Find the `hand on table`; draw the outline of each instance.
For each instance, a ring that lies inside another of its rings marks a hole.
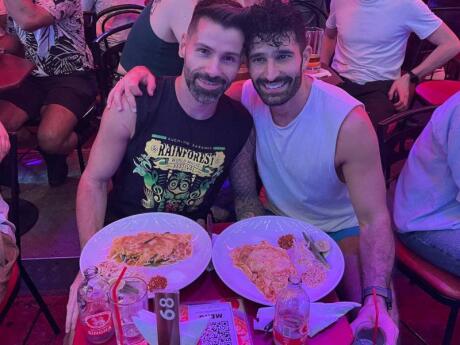
[[[125,96],[130,108],[134,112],[136,112],[136,103],[135,96],[141,96],[142,93],[139,87],[140,84],[146,85],[147,91],[150,96],[152,96],[156,87],[155,77],[146,66],[136,66],[127,73],[122,79],[118,81],[109,94],[107,101],[107,108],[116,107],[119,111],[123,111],[122,97]]]
[[[378,302],[379,318],[378,326],[382,331],[385,335],[386,340],[385,344],[390,345],[396,345],[398,340],[399,332],[398,326],[397,326],[388,312],[385,304],[381,298],[378,298]],[[351,323],[351,327],[355,336],[358,330],[359,330],[360,326],[364,324],[373,326],[375,323],[375,307],[372,299],[367,299],[363,306],[360,310],[355,320]]]
[[[391,102],[397,94],[398,100],[394,104],[395,109],[398,111],[404,111],[408,109],[409,102],[410,86],[410,78],[408,74],[405,74],[398,79],[394,81],[388,93],[388,97]]]
[[[70,287],[69,297],[67,305],[67,313],[66,318],[65,333],[74,332],[76,325],[78,317],[79,312],[77,300],[77,296],[78,288],[83,281],[83,276],[79,271],[74,281]]]
[[[1,122],[0,123],[0,161],[4,160],[3,159],[8,153],[10,149],[10,144],[9,137],[8,133]]]

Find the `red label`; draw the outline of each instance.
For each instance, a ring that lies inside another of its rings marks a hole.
[[[274,330],[273,331],[274,338],[277,344],[282,345],[305,345],[307,342],[307,337],[306,335],[302,337],[294,339],[290,338],[289,338],[278,332]]]
[[[111,331],[112,329],[112,320],[110,311],[104,311],[99,313],[88,316],[84,318],[84,324],[86,331],[88,335],[101,335]]]

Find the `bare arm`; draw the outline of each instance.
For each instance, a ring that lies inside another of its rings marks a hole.
[[[428,37],[428,40],[437,47],[426,57],[427,58],[411,71],[418,76],[422,77],[430,73],[437,68],[443,65],[455,56],[460,53],[460,41],[452,31],[443,23],[437,30]],[[410,78],[409,74],[405,74],[394,81],[394,82],[388,93],[388,98],[392,100],[396,92],[399,97],[399,101],[394,104],[396,110],[401,111],[406,110],[408,107],[410,94]]]
[[[47,11],[40,6],[33,3],[32,0],[4,0],[5,5],[8,13],[14,20],[23,30],[32,32],[42,27],[50,25],[54,23],[54,17]]]
[[[422,77],[430,73],[437,68],[443,65],[454,57],[460,53],[460,41],[457,37],[447,25],[443,23],[438,29],[427,38],[429,42],[435,45],[437,47],[426,57],[427,58],[411,71],[418,76]]]
[[[234,162],[230,172],[230,179],[234,194],[236,215],[238,220],[265,214],[264,209],[258,197],[256,187],[255,147],[255,130],[253,129],[246,143],[237,157]]]
[[[80,245],[82,249],[92,235],[96,233],[103,225],[106,210],[107,198],[107,186],[109,179],[113,176],[121,161],[125,152],[128,141],[133,135],[136,121],[135,113],[131,112],[126,105],[125,111],[120,112],[115,109],[106,109],[103,116],[100,128],[92,148],[88,164],[80,180],[77,192],[77,200],[76,204],[77,222],[80,240]],[[70,288],[69,297],[67,305],[66,323],[65,330],[66,333],[72,332],[70,339],[73,339],[73,334],[77,321],[79,310],[77,304],[77,291],[79,286],[83,280],[83,276],[78,272],[76,277]]]
[[[245,81],[246,80],[240,80],[232,83],[230,87],[226,90],[225,94],[231,98],[239,102],[241,102],[242,88]]]
[[[336,164],[341,167],[343,178],[348,188],[353,206],[356,213],[361,231],[360,236],[360,247],[361,265],[363,277],[363,287],[374,286],[388,287],[390,282],[394,259],[394,242],[389,214],[386,205],[386,193],[380,159],[377,138],[370,121],[363,108],[359,107],[353,110],[345,120],[339,133],[336,156]]]
[[[77,192],[77,201],[76,205],[77,217],[77,224],[79,233],[81,249],[84,246],[91,236],[99,230],[103,225],[106,210],[107,196],[107,184],[116,171],[124,155],[128,141],[133,135],[135,126],[136,118],[135,114],[126,107],[124,111],[120,112],[115,109],[108,109],[104,113],[98,134],[92,148],[88,164],[80,180]]]
[[[333,29],[325,27],[325,32],[324,32],[321,50],[320,56],[321,62],[328,66],[331,64],[331,60],[335,50],[337,38],[337,29]]]

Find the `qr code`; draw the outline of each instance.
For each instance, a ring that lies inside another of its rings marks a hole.
[[[232,340],[230,332],[230,325],[228,321],[214,321],[209,323],[207,327],[203,333],[200,340],[201,345],[232,345]]]

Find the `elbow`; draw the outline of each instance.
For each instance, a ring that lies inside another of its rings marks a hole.
[[[450,60],[456,56],[460,54],[460,40],[457,38],[450,40],[449,41],[444,43],[444,51],[448,60]]]

